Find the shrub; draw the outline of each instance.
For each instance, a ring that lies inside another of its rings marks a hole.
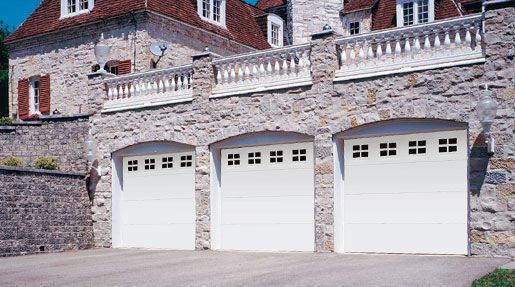
[[[56,170],[60,167],[59,166],[57,162],[54,158],[50,157],[38,157],[34,162],[34,167],[38,169],[52,170]]]
[[[510,287],[515,286],[515,270],[510,270],[498,269],[493,272],[481,278],[474,281],[471,287]]]
[[[0,126],[8,126],[12,125],[12,119],[7,117],[0,117]]]
[[[23,168],[24,166],[24,165],[21,159],[17,158],[13,156],[10,156],[1,162],[1,164],[5,166]]]

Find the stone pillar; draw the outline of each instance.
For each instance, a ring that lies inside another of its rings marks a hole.
[[[318,99],[316,109],[319,116],[316,129],[314,146],[315,158],[315,229],[316,251],[321,252],[330,252],[334,251],[334,162],[332,139],[333,132],[329,126],[329,120],[330,116],[327,104],[331,102],[331,98],[333,89],[333,82],[338,63],[336,51],[336,46],[334,40],[335,34],[333,30],[329,29],[319,33],[312,35],[312,45],[310,59],[312,67],[313,88],[308,92]]]
[[[107,99],[107,93],[106,86],[104,80],[108,78],[114,77],[115,75],[105,72],[96,72],[87,75],[88,77],[88,88],[87,92],[88,94],[86,106],[82,108],[84,113],[89,113],[94,114],[98,112],[102,109],[104,103]]]
[[[316,1],[310,0],[288,0],[287,3],[288,31],[291,31],[292,35],[289,35],[293,42],[293,44],[300,44],[309,42],[311,35],[321,30],[324,25],[328,24],[334,28],[338,33],[342,34],[343,32],[342,20],[340,11],[343,9],[343,0],[320,0]]]
[[[211,213],[210,200],[210,156],[209,147],[206,142],[207,139],[199,135],[198,144],[196,148],[195,190],[196,206],[196,233],[195,246],[197,250],[206,250],[211,248],[211,221],[210,217]],[[209,104],[209,97],[213,88],[214,80],[214,71],[212,61],[214,54],[207,52],[193,56],[193,84],[192,88],[193,92],[193,102],[203,114],[208,114]]]

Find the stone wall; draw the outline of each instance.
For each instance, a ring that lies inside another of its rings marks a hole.
[[[27,167],[32,167],[35,159],[42,156],[50,156],[55,158],[59,165],[60,171],[72,171],[85,173],[87,165],[85,141],[89,132],[89,124],[88,115],[72,117],[57,117],[45,119],[40,122],[23,123],[0,129],[0,162],[11,155],[22,160]]]
[[[287,3],[288,16],[287,25],[289,25],[288,31],[292,33],[291,38],[293,44],[299,44],[309,42],[312,34],[321,32],[323,27],[328,24],[338,33],[343,34],[343,29],[340,12],[343,8],[343,0],[323,0],[319,1],[307,0],[288,0]]]
[[[145,71],[150,69],[151,61],[154,57],[149,50],[150,45],[157,40],[167,42],[171,48],[160,63],[160,67],[167,67],[176,65],[191,64],[191,56],[202,51],[205,46],[209,46],[211,50],[222,55],[226,55],[254,50],[246,46],[205,31],[188,26],[176,21],[149,12],[124,16],[69,29],[22,40],[10,44],[10,67],[14,67],[10,84],[9,114],[17,113],[18,80],[43,75],[50,74],[51,88],[51,111],[57,110],[66,115],[89,112],[87,105],[87,74],[92,72],[92,67],[97,63],[94,54],[94,47],[103,32],[107,43],[112,46],[110,60],[132,60],[133,66],[133,71]]]
[[[92,219],[90,205],[86,190],[86,186],[82,175],[46,172],[28,170],[0,168],[0,257],[27,254],[83,249],[93,247],[93,238]]]
[[[209,57],[200,57],[195,63],[194,102],[113,113],[99,113],[94,116],[92,131],[99,144],[100,161],[104,174],[96,192],[94,215],[95,242],[97,246],[111,246],[111,183],[112,179],[111,153],[127,146],[150,141],[172,141],[196,146],[197,156],[196,180],[197,212],[197,249],[204,249],[210,246],[209,182],[210,178],[209,145],[230,137],[254,132],[269,131],[297,132],[315,137],[315,207],[316,251],[334,251],[334,167],[332,141],[333,135],[362,124],[397,118],[431,118],[468,122],[470,137],[470,212],[471,254],[515,256],[515,193],[515,151],[513,130],[515,126],[515,41],[514,37],[515,9],[508,9],[487,12],[485,41],[486,63],[425,71],[409,74],[396,74],[379,77],[340,82],[333,82],[337,67],[336,48],[333,34],[319,35],[312,42],[311,56],[313,85],[308,87],[213,99],[209,99],[212,87],[213,75]],[[496,152],[491,158],[487,155],[475,109],[480,91],[479,86],[488,82],[497,95],[499,110],[492,132],[497,144]]]

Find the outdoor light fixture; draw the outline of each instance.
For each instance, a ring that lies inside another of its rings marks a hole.
[[[89,131],[89,134],[85,142],[86,146],[87,153],[87,157],[88,169],[94,168],[93,167],[93,162],[95,159],[95,144],[91,131]]]
[[[492,125],[497,113],[497,103],[494,97],[493,91],[488,90],[488,85],[485,85],[485,90],[481,92],[481,93],[477,107],[478,117],[482,126],[485,139],[486,139],[487,149],[489,154],[493,154],[495,150],[495,145],[494,140],[490,133]]]
[[[111,50],[111,46],[105,44],[103,33],[102,33],[99,41],[96,45],[94,49],[95,56],[98,64],[99,64],[101,73],[102,72],[108,72],[105,70],[105,66],[109,58],[109,57]]]
[[[96,190],[97,185],[100,180],[101,176],[101,172],[98,160],[96,154],[96,144],[94,139],[90,130],[87,138],[85,142],[87,153],[87,165],[88,163],[87,174],[85,179],[86,181],[86,185],[90,201],[93,201]]]

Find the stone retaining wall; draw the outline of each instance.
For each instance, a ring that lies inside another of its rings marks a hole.
[[[70,173],[38,171],[34,170],[6,168],[0,168],[0,257],[58,251],[83,249],[93,247],[93,235],[91,210],[83,175]]]
[[[10,156],[14,156],[22,160],[26,167],[33,167],[34,160],[42,156],[50,156],[55,158],[59,165],[60,171],[72,171],[85,173],[87,165],[86,154],[86,146],[85,141],[89,132],[89,126],[88,115],[70,117],[57,117],[45,119],[39,122],[26,123],[18,124],[0,129],[0,161]]]

